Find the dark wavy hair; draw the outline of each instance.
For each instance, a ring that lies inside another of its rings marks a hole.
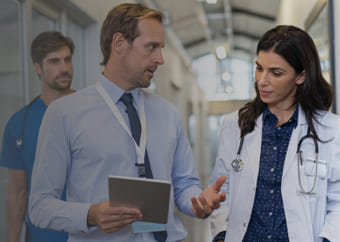
[[[114,34],[118,32],[122,33],[125,39],[131,43],[139,35],[138,28],[138,21],[144,19],[149,18],[153,18],[157,20],[162,23],[163,17],[162,13],[156,10],[147,7],[141,4],[133,4],[128,3],[124,4],[121,4],[115,7],[107,14],[106,18],[103,23],[101,31],[100,41],[101,49],[103,57],[102,65],[106,65],[111,53],[111,45],[112,39]]]
[[[314,43],[310,36],[304,31],[294,26],[280,25],[266,32],[260,40],[257,46],[257,55],[261,51],[272,51],[286,60],[294,69],[296,73],[300,73],[305,70],[305,79],[304,83],[298,86],[296,94],[296,103],[300,104],[301,108],[305,112],[308,125],[312,134],[320,141],[312,121],[316,120],[317,110],[329,110],[333,100],[333,91],[332,87],[324,78],[322,74],[319,57]],[[238,124],[241,130],[241,138],[254,130],[256,120],[265,109],[267,105],[261,101],[257,85],[255,81],[256,97],[250,102],[244,105],[238,112]]]

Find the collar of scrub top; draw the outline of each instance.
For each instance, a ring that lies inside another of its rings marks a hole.
[[[137,145],[133,137],[132,136],[131,131],[128,127],[126,122],[119,110],[118,111],[117,105],[121,96],[123,95],[124,91],[117,86],[102,75],[100,79],[96,84],[96,88],[111,110],[113,114],[117,119],[121,125],[128,134],[132,140],[134,144],[136,151],[137,155],[137,159],[136,166],[139,167],[144,167],[144,159],[146,147],[146,125],[144,107],[144,98],[142,93],[137,89],[130,90],[128,93],[131,93],[134,99],[134,104],[137,110],[140,119],[141,125],[142,130],[141,131],[140,145]]]

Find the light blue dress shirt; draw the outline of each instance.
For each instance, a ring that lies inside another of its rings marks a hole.
[[[137,157],[133,141],[115,117],[94,85],[77,92],[55,101],[48,107],[41,126],[38,141],[36,159],[33,171],[31,196],[29,205],[32,222],[38,226],[61,230],[69,232],[69,241],[154,241],[152,233],[144,233],[134,234],[130,225],[110,234],[105,233],[97,227],[87,227],[87,215],[90,205],[108,200],[108,176],[115,175],[137,177],[137,168],[135,164]],[[155,179],[171,181],[172,185],[168,221],[166,227],[168,234],[167,241],[182,241],[186,236],[186,230],[174,212],[175,203],[179,210],[188,215],[193,216],[190,198],[199,195],[201,188],[191,149],[178,112],[170,103],[159,97],[139,89],[131,90],[138,111],[140,107],[140,101],[144,99],[145,107],[147,138],[146,144],[153,173]],[[125,105],[118,101],[124,91],[101,75],[100,82],[112,100],[116,104],[127,122],[128,118],[125,112]],[[67,202],[58,199],[66,182],[67,188]]]

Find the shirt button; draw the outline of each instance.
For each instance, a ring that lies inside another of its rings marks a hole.
[[[279,130],[281,130],[281,127],[276,128]]]
[[[243,225],[245,228],[247,224],[245,223],[243,223]]]
[[[275,172],[273,171],[276,169],[272,168],[270,170],[271,172]]]
[[[270,239],[273,237],[270,235],[268,235],[267,238]]]
[[[275,191],[272,189],[271,188],[270,193],[273,193]]]
[[[277,147],[275,146],[272,148],[275,150],[277,150]]]
[[[270,215],[268,216],[272,216],[273,213],[271,212],[267,213]]]

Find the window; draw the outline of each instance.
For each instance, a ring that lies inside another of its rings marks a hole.
[[[217,60],[215,56],[211,54],[209,54],[201,57],[193,61],[193,67],[195,71],[197,74],[197,78],[199,86],[207,96],[208,99],[211,98],[221,90],[220,83],[218,64]]]
[[[0,108],[1,112],[0,121],[0,136],[3,137],[3,128],[11,115],[23,105],[22,69],[21,62],[22,62],[20,49],[20,39],[19,32],[20,34],[19,17],[19,10],[18,5],[14,1],[4,0],[0,0],[1,7],[0,10],[0,32],[2,36],[6,36],[6,38],[0,38],[0,86],[1,84],[0,93]],[[1,138],[0,145],[2,142]]]
[[[210,54],[194,60],[193,67],[197,74],[198,81],[200,87],[206,95],[208,100],[245,100],[253,98],[253,71],[252,64],[250,61],[234,58],[226,58],[218,61],[214,55]]]
[[[79,89],[85,86],[85,73],[84,62],[85,58],[84,37],[85,28],[94,22],[86,14],[79,9],[75,8],[69,1],[38,1],[0,0],[0,34],[6,38],[0,38],[0,140],[0,153],[2,148],[2,142],[5,126],[9,118],[25,104],[41,92],[41,83],[34,71],[30,55],[30,45],[31,39],[35,38],[40,32],[50,30],[64,30],[69,33],[76,46],[76,51],[73,60],[75,71],[75,88]],[[3,241],[7,237],[6,210],[7,177],[7,168],[0,167],[0,240]],[[65,9],[72,14],[80,12],[81,19],[73,22],[61,21],[61,12]],[[53,7],[49,7],[48,4],[53,2]],[[20,241],[24,241],[23,235]]]
[[[0,38],[0,86],[1,84],[0,93],[0,113],[1,111],[0,120],[0,147],[2,147],[2,140],[4,128],[10,116],[23,105],[22,70],[20,52],[20,41],[19,10],[19,6],[16,2],[8,0],[0,0],[0,32],[2,36],[6,36],[6,38]],[[0,197],[0,228],[1,240],[4,240],[7,233],[6,230],[7,227],[6,222],[6,196],[5,196],[7,188],[7,169],[3,168],[0,168],[0,194],[2,194]]]
[[[44,31],[55,30],[56,30],[56,21],[43,14],[37,10],[33,9],[32,12],[32,39],[33,39],[40,33]],[[29,85],[29,99],[31,100],[41,92],[41,82],[40,80],[34,71],[33,66],[33,65],[30,61],[30,65],[32,65],[31,72],[30,76],[31,76],[30,82]],[[31,61],[31,57],[29,60]]]
[[[66,35],[72,39],[75,45],[75,48],[72,60],[73,60],[73,75],[72,88],[76,90],[78,90],[82,88],[86,85],[85,76],[85,58],[83,58],[84,52],[84,28],[82,27],[78,24],[68,19],[67,22],[67,27],[68,27]]]

